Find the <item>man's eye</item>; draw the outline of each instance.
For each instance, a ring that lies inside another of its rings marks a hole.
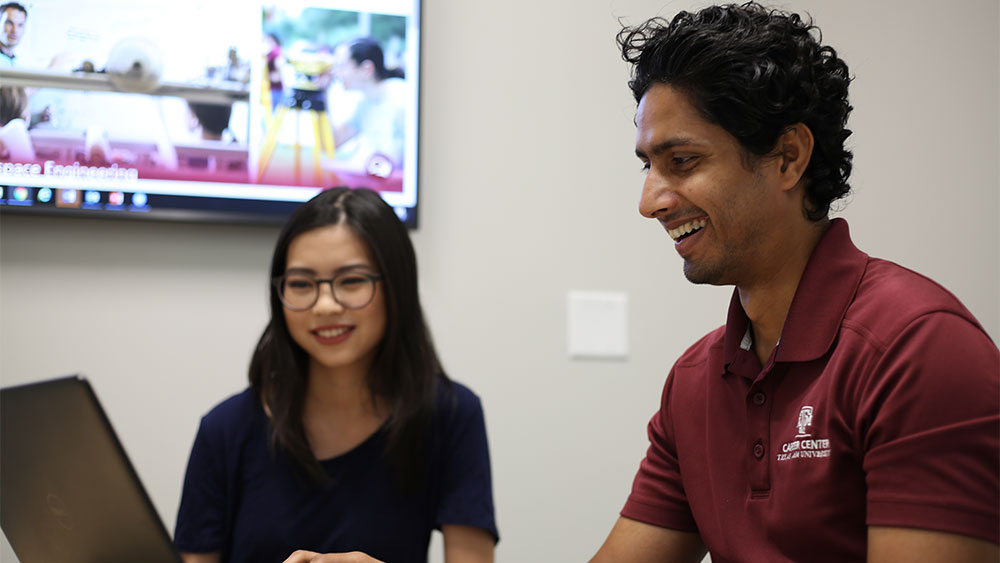
[[[693,156],[676,156],[671,159],[675,167],[682,170],[689,169],[694,166],[697,157]]]

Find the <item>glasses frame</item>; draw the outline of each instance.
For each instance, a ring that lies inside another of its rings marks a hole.
[[[343,271],[330,278],[320,278],[304,274],[291,274],[294,276],[311,278],[316,284],[316,289],[313,301],[307,307],[293,307],[285,300],[282,289],[284,280],[289,277],[287,273],[272,279],[272,283],[282,305],[291,311],[302,312],[312,309],[318,301],[321,293],[321,286],[325,283],[329,284],[332,298],[342,307],[349,310],[359,310],[369,305],[374,299],[378,283],[384,280],[383,275],[366,272],[352,271]],[[339,278],[344,276],[354,276],[366,278],[371,282],[373,288],[369,300],[359,306],[350,306],[344,303],[338,298],[334,283]]]

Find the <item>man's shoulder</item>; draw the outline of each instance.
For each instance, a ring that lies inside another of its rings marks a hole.
[[[953,294],[936,281],[920,273],[894,262],[885,259],[870,257],[863,280],[861,290],[876,293],[882,292],[881,298],[894,294],[897,300],[908,301],[913,295],[931,300],[935,307],[961,305]]]
[[[699,366],[706,362],[711,358],[713,354],[722,354],[726,330],[726,326],[724,325],[709,332],[687,348],[685,352],[681,355],[675,363],[675,369],[680,368],[687,368]]]
[[[868,331],[874,336],[882,338],[891,338],[916,320],[931,315],[946,315],[960,317],[979,330],[983,330],[978,322],[957,297],[940,284],[926,276],[890,261],[876,258],[870,258],[857,292],[845,315],[844,324]]]

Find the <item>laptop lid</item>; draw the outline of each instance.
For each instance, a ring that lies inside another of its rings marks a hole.
[[[180,562],[168,533],[127,457],[89,383],[82,377],[72,376],[41,382],[0,389],[0,526],[21,563],[105,563],[142,561],[146,563]]]

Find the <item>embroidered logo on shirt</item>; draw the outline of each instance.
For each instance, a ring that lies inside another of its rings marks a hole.
[[[814,410],[812,406],[807,405],[801,407],[796,424],[797,432],[795,439],[782,445],[780,452],[776,455],[777,461],[786,461],[798,459],[821,458],[828,458],[830,454],[830,444],[829,439],[816,439],[807,431],[812,424]]]
[[[798,434],[797,437],[805,436],[806,428],[812,424],[813,406],[803,406],[799,413],[797,426],[798,430]]]

